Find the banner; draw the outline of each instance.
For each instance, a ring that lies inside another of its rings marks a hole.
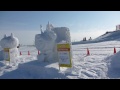
[[[57,50],[58,54],[59,66],[62,67],[72,67],[71,56],[71,52],[70,48],[71,50],[70,46],[71,47],[69,43],[65,43],[67,44],[57,44]]]
[[[8,48],[4,48],[4,58],[6,61],[10,61],[10,49]]]

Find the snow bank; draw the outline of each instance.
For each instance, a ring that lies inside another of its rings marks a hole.
[[[120,69],[120,50],[119,52],[112,56],[111,57],[111,63],[110,67],[116,69]]]
[[[106,32],[106,33],[94,39],[89,41],[90,40],[84,41],[72,42],[73,46],[75,44],[82,44],[95,43],[109,41],[118,41],[119,40],[120,42],[120,30],[118,30],[116,31]]]
[[[45,66],[49,63],[42,63],[44,62],[39,63],[36,59],[35,61],[27,62],[29,63],[19,64],[19,65],[17,69],[10,72],[5,73],[4,75],[0,76],[0,79],[53,79],[58,78],[67,79],[67,78],[64,74],[60,73],[58,69],[51,67],[47,67]]]
[[[112,55],[106,58],[106,59],[108,66],[107,76],[110,78],[120,78],[120,51],[118,52],[114,55]]]

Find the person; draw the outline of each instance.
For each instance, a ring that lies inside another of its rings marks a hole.
[[[85,36],[84,41],[86,41],[86,37]]]
[[[92,40],[91,36],[89,39],[90,40]]]
[[[17,47],[18,49],[20,47],[20,43]]]

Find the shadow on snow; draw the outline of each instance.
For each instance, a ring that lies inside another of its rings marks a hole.
[[[17,69],[13,71],[9,72],[7,72],[1,76],[0,75],[0,79],[67,79],[67,78],[64,74],[60,73],[58,69],[51,67],[48,68],[46,67],[45,66],[51,63],[49,62],[40,62],[37,60],[29,62],[28,63],[20,64],[19,65]]]

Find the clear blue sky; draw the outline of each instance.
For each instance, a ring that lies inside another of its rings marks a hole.
[[[120,24],[120,11],[0,11],[0,40],[6,33],[10,36],[10,32],[14,33],[16,37],[18,37],[19,38],[21,43],[26,44],[32,44],[34,39],[35,34],[39,33],[40,31],[40,24],[42,24],[44,30],[46,26],[49,20],[55,27],[69,27],[72,39],[73,40],[82,40],[84,36],[85,37],[89,38],[90,36],[93,38],[95,38],[99,36],[107,31],[111,31],[115,30],[116,27],[115,26],[119,24]],[[26,39],[23,39],[24,38]],[[30,40],[27,40],[28,39]]]

